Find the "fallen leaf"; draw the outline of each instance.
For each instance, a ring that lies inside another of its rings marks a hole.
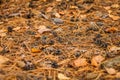
[[[79,7],[75,6],[70,6],[71,9],[77,9]]]
[[[96,73],[91,72],[93,73],[87,73],[86,78],[89,79],[93,79],[97,77],[99,75]]]
[[[79,58],[75,60],[74,61],[73,63],[75,67],[86,66],[88,64],[85,58]]]
[[[22,68],[26,65],[25,64],[23,61],[17,61],[17,65]]]
[[[40,50],[36,48],[32,48],[31,51],[33,53],[39,53],[40,51]]]
[[[118,30],[118,28],[114,27],[109,27],[111,28],[108,28],[104,31],[111,33],[119,31]]]
[[[21,27],[16,27],[12,29],[16,31],[19,30],[20,30]]]
[[[116,74],[116,78],[120,78],[120,72],[117,72]]]
[[[46,26],[42,25],[38,27],[38,31],[41,35],[43,32],[48,32],[52,30],[50,28],[49,30]]]
[[[59,1],[63,1],[61,0],[55,0],[59,2]]]
[[[0,55],[0,66],[4,63],[8,62],[9,60],[9,59],[5,57]]]
[[[113,68],[105,68],[108,73],[111,74],[116,74],[116,70]]]
[[[113,20],[117,20],[120,19],[120,17],[118,16],[113,15],[109,14],[109,18],[110,16]]]
[[[119,8],[119,4],[114,4],[110,7],[115,8]]]
[[[53,9],[53,7],[48,7],[46,10],[46,12],[51,12]]]
[[[3,49],[0,45],[0,53]]]
[[[54,17],[60,18],[61,17],[59,13],[55,12],[57,13],[52,13],[56,16]]]
[[[108,10],[110,9],[110,6],[104,7],[107,11]]]
[[[93,57],[91,61],[91,63],[92,65],[97,67],[98,66],[99,66],[101,62],[105,59],[103,56],[99,55],[94,57]]]
[[[58,79],[61,80],[70,80],[70,78],[61,73],[58,73]]]
[[[115,51],[120,50],[120,47],[115,46],[111,46],[109,50],[110,51]]]

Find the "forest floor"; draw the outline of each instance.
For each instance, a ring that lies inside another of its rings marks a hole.
[[[120,80],[120,0],[0,0],[0,80]]]

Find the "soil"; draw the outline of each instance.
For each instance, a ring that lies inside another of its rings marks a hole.
[[[120,80],[120,0],[0,0],[0,80]]]

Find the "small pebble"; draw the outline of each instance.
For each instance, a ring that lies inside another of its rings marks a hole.
[[[53,40],[49,40],[48,43],[49,45],[53,45],[54,43],[54,41]]]
[[[63,24],[64,22],[62,19],[58,18],[52,18],[53,23],[58,24]]]
[[[58,68],[58,66],[57,62],[52,62],[51,65],[52,68]]]
[[[60,55],[61,54],[61,50],[57,49],[56,51],[55,49],[54,55]]]
[[[99,26],[103,26],[105,24],[102,22],[97,22],[95,23]]]
[[[9,27],[7,28],[8,32],[12,32],[13,30],[13,28],[11,27]]]
[[[29,61],[25,61],[25,66],[22,68],[25,70],[31,70],[35,69],[35,65],[33,64]]]

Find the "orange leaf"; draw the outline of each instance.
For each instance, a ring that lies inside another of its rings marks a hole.
[[[92,65],[98,67],[96,66],[100,66],[99,65],[105,58],[103,56],[99,55],[94,57],[93,57],[91,61],[91,63]]]
[[[39,53],[41,51],[39,49],[33,48],[31,50],[32,53]]]
[[[119,30],[115,27],[109,27],[111,28],[107,28],[105,31],[110,33],[118,31]]]
[[[113,20],[117,20],[120,19],[120,17],[118,16],[113,15],[109,14],[109,18],[110,16]]]
[[[86,66],[88,64],[85,58],[79,58],[75,60],[74,59],[74,63],[73,61],[75,67]]]

